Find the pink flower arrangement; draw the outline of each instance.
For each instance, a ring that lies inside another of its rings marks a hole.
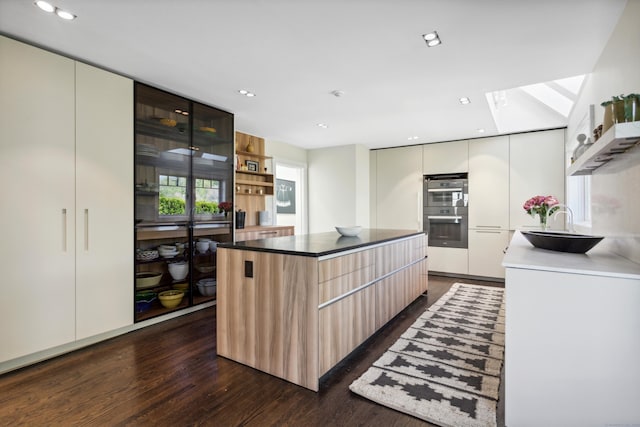
[[[233,208],[233,204],[230,202],[224,201],[226,202],[220,202],[218,206],[223,212],[231,212]]]
[[[529,199],[524,203],[523,208],[534,218],[536,214],[540,215],[540,221],[546,223],[547,216],[551,214],[559,208],[555,205],[559,205],[559,201],[553,196],[542,196],[538,195],[533,197]]]

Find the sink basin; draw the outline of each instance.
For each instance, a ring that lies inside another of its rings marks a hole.
[[[522,235],[535,247],[554,251],[583,254],[590,250],[604,238],[603,236],[595,236],[562,232],[540,231],[521,231]]]

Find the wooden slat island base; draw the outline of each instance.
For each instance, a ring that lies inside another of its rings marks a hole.
[[[364,229],[358,237],[342,237],[337,233],[324,233],[220,244],[218,248],[217,311],[217,347],[219,355],[258,369],[317,392],[322,376],[427,289],[427,239],[424,233],[405,230]]]

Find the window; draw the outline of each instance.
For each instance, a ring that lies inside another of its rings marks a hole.
[[[195,180],[195,196],[196,206],[195,214],[211,214],[218,213],[218,205],[220,202],[220,193],[221,183],[217,180],[197,178]]]
[[[160,198],[159,207],[159,216],[183,216],[187,215],[187,192],[188,182],[187,177],[170,175],[159,175],[159,194]],[[221,181],[212,179],[197,178],[194,180],[195,200],[195,214],[213,214],[218,213],[218,205],[220,202],[220,195]]]
[[[186,215],[186,204],[187,182],[187,178],[183,176],[159,175],[159,216],[165,216]]]

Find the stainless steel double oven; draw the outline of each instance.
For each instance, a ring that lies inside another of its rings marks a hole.
[[[424,175],[423,197],[424,203],[423,218],[424,230],[428,235],[429,246],[464,248],[468,248],[468,177],[466,173],[451,174]]]

